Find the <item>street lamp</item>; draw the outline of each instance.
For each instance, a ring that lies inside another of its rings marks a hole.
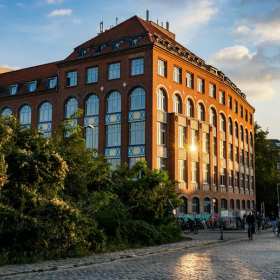
[[[279,189],[280,183],[277,183],[277,190],[278,204],[277,203],[278,207],[278,216],[280,220],[280,208],[279,195]]]
[[[195,152],[197,148],[196,147],[193,143],[190,147],[190,151],[193,152]]]

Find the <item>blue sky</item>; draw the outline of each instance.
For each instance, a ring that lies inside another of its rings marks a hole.
[[[92,0],[0,0],[0,67],[5,67],[17,69],[64,59],[72,52],[73,48],[97,35],[99,24],[103,20],[105,30],[116,23],[116,16],[119,23],[135,15],[145,18],[146,9],[150,10],[150,19],[158,23],[169,21],[171,31],[176,33],[176,40],[206,61],[224,72],[247,96],[248,101],[256,108],[255,119],[264,129],[269,128],[269,138],[280,138],[280,0],[137,0],[120,0],[116,1],[108,0],[98,1]]]

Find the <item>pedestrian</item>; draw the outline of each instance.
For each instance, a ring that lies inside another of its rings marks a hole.
[[[274,212],[271,212],[271,218],[270,219],[272,228],[274,228],[276,225],[276,215],[275,217]]]
[[[256,216],[257,224],[257,228],[258,226],[257,230],[260,232],[261,227],[262,217],[260,213],[258,211]]]
[[[246,222],[248,225],[248,237],[250,237],[249,231],[250,227],[252,230],[252,234],[256,233],[255,232],[255,226],[254,228],[255,222],[255,217],[251,211],[248,216],[246,218]]]
[[[246,219],[247,217],[246,212],[243,216],[243,226],[245,233],[246,231]]]

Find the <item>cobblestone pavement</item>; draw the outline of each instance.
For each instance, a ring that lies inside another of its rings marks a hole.
[[[280,239],[269,233],[253,237],[255,239],[251,241],[245,239],[226,242],[208,241],[192,241],[137,250],[132,250],[115,253],[99,255],[99,263],[96,256],[80,259],[66,260],[56,263],[57,267],[53,268],[54,262],[45,262],[41,264],[37,264],[37,269],[57,269],[52,271],[36,272],[7,276],[3,276],[4,273],[22,272],[28,271],[24,265],[25,269],[20,270],[20,266],[7,266],[0,270],[1,279],[23,279],[27,280],[32,279],[45,280],[53,279],[57,280],[110,279],[220,279],[280,279]],[[29,271],[35,268],[36,265],[30,265]],[[72,267],[76,265],[81,267]]]

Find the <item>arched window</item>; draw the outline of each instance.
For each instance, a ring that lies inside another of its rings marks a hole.
[[[236,209],[239,210],[240,210],[240,200],[238,198],[236,201]]]
[[[222,198],[221,201],[221,209],[223,210],[227,210],[227,200],[224,198]]]
[[[52,104],[49,102],[43,102],[39,108],[39,119],[38,128],[43,134],[41,135],[45,138],[47,138],[51,137],[52,125]]]
[[[78,102],[76,98],[72,98],[70,99],[66,102],[65,109],[65,116],[66,118],[70,118],[73,114],[74,113],[78,110]]]
[[[84,123],[86,127],[85,128],[85,133],[86,147],[92,149],[98,149],[98,145],[99,127],[98,128],[99,120],[99,116],[98,118],[99,112],[99,98],[98,96],[94,94],[89,96],[85,103],[85,114]]]
[[[216,112],[214,108],[210,108],[210,113],[209,118],[210,124],[212,124],[215,128],[217,125],[217,117]]]
[[[3,109],[2,112],[2,117],[4,117],[8,115],[12,115],[12,110],[8,107],[7,107]]]
[[[189,117],[194,117],[194,105],[192,100],[191,99],[187,99],[186,102],[186,115]]]
[[[21,124],[21,125],[25,125],[30,126],[31,124],[31,107],[28,105],[26,105],[22,107],[19,112],[19,117]]]
[[[235,124],[235,136],[238,140],[239,136],[238,131],[238,125],[236,121]]]
[[[205,121],[205,110],[203,104],[199,103],[198,106],[198,119],[202,121]]]
[[[42,104],[41,105],[39,109],[39,122],[48,122],[52,121],[52,104],[49,102],[45,102]]]
[[[185,197],[181,197],[182,204],[179,208],[179,212],[182,213],[183,213],[187,214],[188,212],[188,205],[187,198]]]
[[[234,200],[232,199],[230,199],[230,207],[233,211],[234,207]]]
[[[253,147],[253,139],[252,132],[250,132],[250,146]]]
[[[228,130],[230,135],[234,134],[233,133],[233,126],[231,118],[229,118],[228,125]]]
[[[249,142],[248,141],[248,131],[249,130],[245,129],[245,141],[248,145]]]
[[[250,207],[250,200],[247,200],[247,208],[249,211]]]
[[[99,113],[99,97],[96,95],[91,95],[86,101],[85,111],[85,115],[88,116],[98,115]]]
[[[245,210],[245,200],[243,198],[242,202],[242,206],[241,204],[242,207],[242,210]]]
[[[166,94],[163,89],[159,88],[161,89],[158,89],[157,94],[157,109],[164,111],[166,111],[167,107],[166,104],[167,106]]]
[[[107,113],[110,113],[121,112],[121,95],[118,91],[115,91],[111,92],[107,99]]]
[[[204,198],[204,213],[211,213],[211,202],[210,198]]]
[[[133,90],[130,96],[130,110],[134,110],[145,109],[145,90],[143,88],[139,87]]]
[[[178,113],[180,113],[181,115],[182,111],[181,99],[178,94],[175,94],[173,97],[173,112]]]
[[[240,140],[243,141],[244,141],[244,131],[242,126],[240,126]]]
[[[195,213],[199,213],[199,198],[195,197],[192,199],[192,209],[193,211],[191,212]]]
[[[225,118],[223,114],[220,114],[220,131],[221,131],[225,132],[226,130],[226,122]]]
[[[218,200],[219,199],[215,198],[213,200],[213,205],[214,213],[218,213]]]

